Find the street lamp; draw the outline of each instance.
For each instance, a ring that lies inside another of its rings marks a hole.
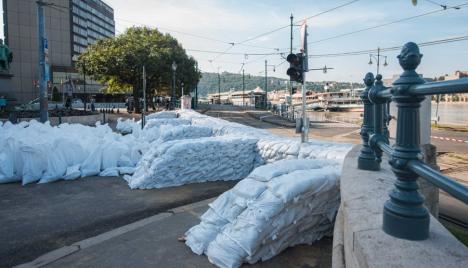
[[[173,77],[172,86],[172,98],[171,96],[172,109],[176,108],[175,107],[175,73],[177,69],[177,65],[175,61],[173,61],[172,66],[172,79]]]
[[[380,63],[380,59],[381,57],[385,59],[383,66],[385,67],[388,66],[387,60],[387,56],[383,55],[380,54],[380,48],[378,48],[377,53],[377,55],[373,54],[369,54],[369,60],[368,64],[371,65],[373,64],[372,59],[373,57],[377,62],[377,74],[379,74]]]

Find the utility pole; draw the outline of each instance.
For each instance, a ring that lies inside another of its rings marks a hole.
[[[379,73],[380,63],[380,47],[378,47],[377,56],[377,71],[376,75],[380,74]]]
[[[294,18],[292,13],[291,12],[290,21],[290,54],[292,54],[293,48],[293,18]],[[291,81],[289,82],[290,90],[290,104],[291,106],[292,102],[293,89]]]
[[[43,6],[46,4],[41,0],[37,0],[38,28],[38,35],[39,41],[38,39],[39,61],[39,90],[40,112],[40,122],[45,123],[48,119],[48,103],[46,87],[46,58],[45,51],[48,47],[47,42],[45,35],[45,30],[44,11]]]
[[[141,119],[141,128],[143,129],[145,124],[145,120],[146,104],[146,73],[145,66],[143,66],[142,74],[143,90],[143,107]]]
[[[87,109],[87,103],[86,86],[86,73],[85,75],[86,69],[86,65],[84,60],[83,63],[83,81],[84,97],[84,111],[88,110]]]
[[[302,51],[304,58],[303,63],[302,61],[303,66],[302,66],[304,73],[303,72],[302,89],[302,109],[303,129],[301,133],[301,139],[303,143],[308,142],[309,127],[310,127],[309,123],[309,119],[307,118],[306,107],[306,73],[308,70],[308,63],[307,34],[308,36],[307,29],[307,24],[305,21],[304,23],[301,30],[302,34]]]
[[[267,60],[265,60],[265,94],[266,92],[265,99],[265,107],[267,110],[268,106],[268,91],[267,74]]]
[[[176,105],[175,98],[175,73],[177,69],[177,65],[175,61],[173,61],[172,66],[171,65],[173,73],[172,74],[172,90],[171,103],[172,105],[171,109],[175,109],[175,103]]]
[[[245,107],[245,82],[244,67],[242,70],[242,99],[243,107]]]
[[[220,88],[221,82],[220,78],[219,67],[218,68],[218,100],[220,105],[221,103]]]
[[[197,84],[195,86],[195,103],[194,108],[197,108],[198,106],[198,81]],[[197,76],[198,76],[198,62],[195,63],[195,64]]]
[[[292,54],[293,46],[293,18],[294,18],[292,13],[291,12],[290,21],[290,54]]]

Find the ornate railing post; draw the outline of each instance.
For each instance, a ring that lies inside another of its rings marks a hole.
[[[362,99],[364,106],[364,110],[363,121],[360,134],[362,141],[362,148],[359,155],[358,160],[358,168],[364,170],[369,170],[376,171],[380,170],[380,162],[376,161],[373,150],[370,147],[368,143],[369,139],[369,133],[373,133],[373,105],[369,99],[368,94],[370,90],[374,84],[375,79],[373,74],[369,72],[365,75],[364,82],[366,86],[365,90],[361,93],[360,98]]]
[[[382,92],[386,89],[383,85],[382,79],[382,75],[377,75],[375,85],[370,89],[369,94],[369,99],[373,104],[373,132],[369,138],[369,144],[373,151],[375,155],[375,159],[380,163],[382,158],[382,149],[376,144],[379,142],[389,143],[388,136],[388,130],[386,122],[386,104],[388,103],[389,99],[379,95]]]
[[[404,45],[398,58],[400,64],[404,71],[398,80],[393,83],[392,98],[398,109],[398,113],[396,142],[391,157],[390,164],[397,178],[394,187],[390,193],[390,199],[384,204],[383,223],[383,229],[386,233],[396,237],[412,240],[423,240],[428,238],[429,230],[429,214],[427,210],[423,205],[424,198],[419,194],[417,181],[418,175],[408,168],[409,161],[420,159],[420,144],[419,111],[420,103],[424,100],[424,96],[410,95],[409,88],[415,85],[424,83],[424,80],[417,74],[415,70],[420,63],[422,56],[420,53],[419,48],[415,43],[410,42]]]

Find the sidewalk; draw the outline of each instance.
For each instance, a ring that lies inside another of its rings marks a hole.
[[[190,227],[199,223],[199,216],[207,210],[207,205],[214,199],[210,199],[177,208],[171,211],[159,214],[119,228],[103,234],[73,244],[42,256],[32,262],[21,266],[25,267],[143,267],[163,267],[167,268],[192,267],[216,267],[208,262],[206,256],[199,256],[195,254],[182,242],[178,242],[177,238],[184,234]],[[288,249],[270,261],[253,265],[244,265],[248,267],[331,267],[331,254],[332,240],[327,237],[310,246],[304,245]]]
[[[87,238],[95,236],[171,209],[217,196],[234,186],[237,181],[223,181],[189,184],[184,186],[145,190],[132,190],[122,178],[116,177],[88,177],[76,180],[68,181],[63,180],[48,184],[31,184],[23,187],[18,183],[3,184],[0,188],[0,267],[9,267],[33,260],[39,256],[51,251]]]

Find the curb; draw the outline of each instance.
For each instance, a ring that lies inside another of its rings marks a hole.
[[[205,206],[212,202],[216,197],[204,200],[172,209],[138,221],[117,228],[99,235],[76,242],[68,246],[65,246],[49,252],[40,256],[33,261],[15,266],[15,268],[33,268],[42,267],[80,251],[80,250],[88,248],[106,241],[132,231],[143,227],[149,224],[168,218],[173,215],[176,214],[189,211],[193,209]]]
[[[446,137],[434,136],[429,136],[432,138],[445,141],[449,141],[463,143],[468,143],[468,141],[466,140],[451,138]]]

